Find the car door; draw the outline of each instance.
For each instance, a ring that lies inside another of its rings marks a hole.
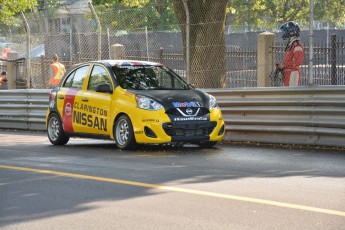
[[[75,122],[81,124],[83,133],[99,135],[104,135],[109,136],[111,131],[112,121],[110,121],[111,108],[112,98],[112,94],[114,87],[110,74],[105,66],[97,64],[95,64],[91,67],[91,71],[86,84],[85,85],[86,89],[81,91],[77,96],[77,101],[74,102],[75,117],[74,118]],[[100,89],[99,86],[109,85],[109,91],[105,92],[96,92]]]
[[[81,99],[79,96],[81,93],[87,76],[91,65],[84,65],[77,68],[70,73],[67,77],[62,84],[60,89],[57,95],[57,108],[61,116],[65,132],[78,132],[83,133],[83,126],[80,122],[76,121],[76,116],[75,105],[79,103]]]

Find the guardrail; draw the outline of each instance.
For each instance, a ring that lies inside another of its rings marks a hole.
[[[229,89],[205,89],[204,91],[210,93],[216,97],[219,105],[221,107],[226,125],[226,133],[224,141],[244,141],[289,144],[307,144],[314,145],[345,146],[345,86],[323,86],[319,87],[259,88]],[[0,90],[0,128],[11,129],[34,130],[45,130],[45,115],[48,104],[48,98],[49,90]]]
[[[48,97],[50,90],[0,90],[0,128],[9,129],[34,130],[46,130],[45,125],[45,114],[48,107]]]
[[[322,145],[337,146],[345,146],[345,86],[319,86],[317,87],[299,87],[263,88],[231,89],[215,90],[211,92],[217,99],[218,103],[222,110],[226,125],[226,133],[225,140],[238,141],[246,141],[272,143]]]

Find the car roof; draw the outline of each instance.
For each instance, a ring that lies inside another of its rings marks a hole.
[[[101,60],[99,61],[95,61],[97,62],[105,64],[112,66],[122,67],[129,66],[162,66],[164,65],[159,63],[147,61],[135,60]]]

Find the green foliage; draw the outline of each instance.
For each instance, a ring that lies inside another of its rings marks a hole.
[[[239,0],[228,0],[227,21],[227,25],[250,25],[259,28],[269,28],[273,29],[284,22],[289,21],[297,21],[301,25],[307,26],[309,23],[310,0],[245,0],[247,1]],[[345,0],[319,0],[314,2],[314,20],[324,22],[329,22],[333,25],[343,25],[345,17],[344,11],[345,7]]]
[[[16,24],[15,15],[21,12],[25,12],[27,10],[33,9],[37,4],[37,0],[0,0],[0,23],[3,24],[8,25],[12,25]]]
[[[178,27],[176,17],[173,8],[172,4],[167,0],[121,0],[123,1],[115,0],[95,0],[93,2],[98,15],[101,21],[103,28],[110,28],[114,30],[126,30],[142,28],[146,27],[164,30],[176,29]]]
[[[53,18],[58,16],[58,11],[55,9],[61,8],[63,5],[60,0],[38,0],[39,5],[38,8],[40,10],[44,10],[44,14],[45,13],[47,18]]]
[[[343,0],[323,0],[321,1],[316,1],[315,4],[314,11],[315,19],[321,21],[328,22],[333,26],[339,26],[343,27],[344,26],[345,18],[345,13],[344,15],[345,9],[345,1]]]

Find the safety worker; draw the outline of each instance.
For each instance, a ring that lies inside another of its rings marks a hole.
[[[53,88],[54,87],[56,87],[59,83],[63,76],[66,71],[65,66],[59,62],[57,53],[52,56],[52,63],[50,66],[50,76],[48,85]]]
[[[300,78],[301,74],[300,71],[300,67],[304,58],[304,48],[303,44],[300,39],[300,28],[297,22],[290,21],[285,23],[279,28],[282,33],[282,37],[284,40],[288,40],[284,53],[284,62],[277,64],[278,68],[282,70],[284,74],[284,83],[283,81],[284,86],[300,86]]]
[[[8,53],[10,52],[10,48],[6,47],[2,50],[2,54],[1,58],[6,60],[8,57]]]

